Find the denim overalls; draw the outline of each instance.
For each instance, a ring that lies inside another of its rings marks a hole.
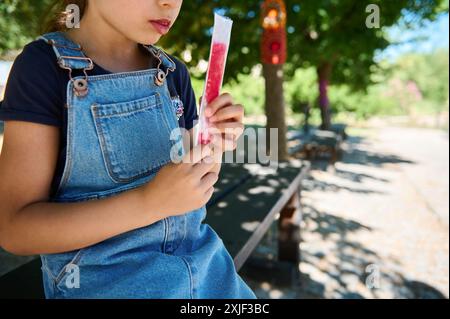
[[[177,66],[163,50],[151,45],[144,47],[161,62],[157,69],[92,76],[88,76],[88,72],[93,66],[93,62],[83,54],[82,48],[65,37],[63,32],[54,32],[38,37],[52,45],[59,65],[69,71],[71,79],[67,86],[67,107],[68,115],[66,161],[62,178],[55,195],[50,200],[56,202],[72,202],[101,199],[138,187],[150,181],[160,168],[171,161],[171,153],[175,149],[180,157],[185,154],[181,134],[172,134],[179,129],[176,112],[167,85],[167,77]],[[256,298],[252,291],[236,272],[232,258],[224,246],[223,242],[209,225],[202,223],[206,216],[206,208],[202,207],[180,216],[171,216],[146,227],[125,233],[84,249],[64,253],[41,255],[45,296],[52,298]],[[83,73],[72,78],[72,70]]]

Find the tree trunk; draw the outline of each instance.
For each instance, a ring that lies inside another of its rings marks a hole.
[[[264,64],[263,68],[263,72],[265,80],[265,110],[267,119],[266,134],[266,144],[269,150],[270,146],[270,128],[278,128],[278,161],[284,161],[288,159],[286,132],[285,111],[285,105],[283,87],[283,65]]]
[[[321,116],[322,122],[321,129],[325,130],[329,130],[331,127],[331,122],[330,105],[328,95],[328,90],[330,78],[332,70],[332,64],[327,62],[319,66],[317,70],[318,77],[319,93],[319,105],[321,112]]]

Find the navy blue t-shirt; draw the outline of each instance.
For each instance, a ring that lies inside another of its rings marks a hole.
[[[0,104],[0,121],[12,120],[32,122],[59,127],[61,135],[58,162],[52,184],[51,194],[54,194],[62,176],[66,158],[67,116],[67,110],[64,106],[66,102],[66,91],[69,78],[69,71],[59,67],[56,60],[56,56],[51,45],[42,40],[35,40],[25,46],[14,62],[7,82],[4,99]],[[195,94],[193,90],[189,73],[185,64],[174,57],[170,56],[176,64],[176,70],[168,76],[168,85],[171,97],[179,97],[184,107],[184,113],[179,120],[179,125],[189,130],[193,127],[198,118]],[[98,66],[94,60],[94,69],[86,72],[91,76],[112,73]],[[80,75],[77,70],[73,70],[73,77]],[[150,52],[146,51],[151,59],[153,57]]]

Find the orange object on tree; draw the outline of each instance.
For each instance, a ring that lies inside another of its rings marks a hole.
[[[261,18],[261,22],[263,30],[261,45],[261,52],[262,62],[268,64],[282,64],[286,63],[287,53],[286,17],[286,8],[283,0],[265,0],[262,5],[261,10],[262,13]]]

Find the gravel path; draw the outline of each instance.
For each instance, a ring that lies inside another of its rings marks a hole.
[[[315,163],[311,178],[306,183],[303,201],[305,217],[302,227],[302,260],[300,264],[301,278],[291,286],[277,284],[277,276],[261,281],[256,281],[246,278],[259,298],[449,298],[449,226],[448,222],[449,182],[448,136],[446,132],[427,130],[399,128],[384,128],[363,131],[362,137],[351,137],[346,145],[344,159],[333,168],[324,168],[324,163]]]

